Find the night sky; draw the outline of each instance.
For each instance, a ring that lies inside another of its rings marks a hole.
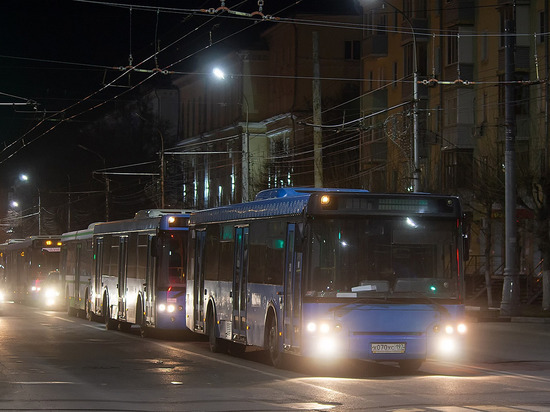
[[[184,0],[109,2],[78,0],[7,0],[0,5],[0,104],[0,199],[0,217],[5,214],[6,193],[14,189],[17,176],[22,170],[29,173],[35,185],[45,192],[82,191],[101,189],[100,179],[93,179],[92,171],[102,169],[101,156],[109,167],[156,159],[154,151],[125,153],[126,142],[94,136],[84,132],[93,119],[113,107],[108,103],[115,95],[119,101],[128,98],[135,90],[124,93],[122,87],[104,87],[122,74],[118,67],[129,65],[131,56],[133,65],[148,69],[160,68],[181,72],[192,72],[198,61],[217,47],[225,50],[238,47],[259,37],[258,33],[273,23],[252,19],[228,18],[227,14],[206,14],[197,10],[219,8],[222,1]],[[296,12],[330,11],[336,6],[349,10],[357,6],[355,1],[263,0],[263,13],[267,15],[288,16]],[[258,10],[258,0],[241,1],[226,1],[225,6],[250,13]],[[132,73],[130,80],[126,76],[113,84],[119,86],[136,85],[151,74]],[[162,80],[158,74],[146,82],[148,86]],[[212,41],[226,39],[208,49],[212,32]],[[27,102],[33,104],[12,106],[7,104]],[[162,51],[153,58],[157,46]],[[79,145],[91,149],[85,152]]]

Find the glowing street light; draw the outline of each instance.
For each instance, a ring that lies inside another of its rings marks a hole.
[[[249,105],[246,96],[243,91],[242,95],[245,105],[246,112],[245,125],[245,132],[242,138],[242,201],[246,203],[249,199],[249,137]],[[219,80],[225,80],[225,72],[221,69],[219,67],[215,67],[212,71],[213,75]]]
[[[35,185],[38,195],[38,235],[42,234],[41,213],[41,198],[40,189]],[[26,183],[30,181],[30,179],[28,175],[22,172],[19,176],[19,180],[22,182]]]
[[[216,66],[213,70],[213,73],[215,77],[221,80],[223,80],[225,79],[225,75],[224,71],[217,67]]]

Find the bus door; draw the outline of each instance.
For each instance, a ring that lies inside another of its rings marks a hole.
[[[205,303],[204,301],[206,293],[204,289],[204,251],[206,235],[206,230],[200,230],[195,232],[195,252],[194,271],[193,294],[193,304],[194,330],[205,331],[204,319],[205,319],[204,307]]]
[[[118,280],[117,288],[118,290],[118,319],[126,319],[126,304],[127,276],[127,251],[128,237],[124,236],[119,237],[119,257]]]
[[[94,281],[93,285],[94,287],[93,296],[95,296],[94,301],[94,313],[98,314],[100,310],[102,310],[103,285],[102,274],[102,263],[104,251],[104,238],[95,238],[95,256]],[[103,312],[101,316],[104,316]]]
[[[248,267],[248,249],[249,227],[235,227],[235,248],[233,276],[233,320],[232,324],[233,334],[233,340],[244,343],[246,343],[247,313],[247,289]]]
[[[292,223],[287,226],[286,246],[284,290],[283,329],[283,346],[295,349],[300,348],[301,296],[301,275],[302,253],[295,253],[295,241],[296,225]]]
[[[82,243],[77,243],[75,253],[75,266],[74,271],[75,275],[74,284],[74,291],[73,296],[74,298],[73,305],[77,305],[80,301],[80,278],[81,274],[80,272],[81,268],[82,248]]]
[[[152,235],[144,234],[138,234],[138,268],[139,278],[143,280],[143,298],[144,300],[142,309],[145,313],[145,321],[150,320],[149,317],[152,316],[152,307],[154,286],[153,283],[153,273],[154,269],[152,251]]]

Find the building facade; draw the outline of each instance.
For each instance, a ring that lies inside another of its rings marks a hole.
[[[518,194],[518,249],[520,273],[531,276],[538,270],[546,240],[533,230],[533,224],[542,225],[548,233],[548,220],[539,212],[547,210],[548,148],[549,137],[548,48],[548,1],[517,1],[449,0],[438,2],[423,0],[362,2],[364,27],[362,66],[364,74],[361,111],[366,127],[361,139],[361,166],[370,187],[375,190],[400,191],[412,190],[416,183],[421,191],[460,194],[472,219],[472,273],[502,273],[504,266],[504,215],[506,138],[512,136],[516,170],[515,188]],[[506,57],[507,39],[513,41],[511,58]],[[507,109],[511,115],[512,122],[506,120]]]

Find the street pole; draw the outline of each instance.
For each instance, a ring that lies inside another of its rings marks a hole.
[[[41,213],[41,198],[40,191],[37,187],[38,193],[38,235],[41,235],[42,233]]]
[[[161,189],[161,209],[164,209],[165,205],[165,171],[164,150],[164,142],[163,135],[159,129],[158,131],[161,142],[160,163],[160,167]]]
[[[314,122],[313,135],[314,163],[314,187],[323,187],[323,172],[322,149],[322,132],[321,95],[320,78],[319,55],[319,40],[318,32],[314,31],[312,32],[313,48],[313,101],[313,124]]]
[[[505,30],[506,37],[505,50],[505,120],[506,124],[505,137],[505,234],[506,248],[503,290],[500,312],[501,316],[512,316],[517,315],[519,308],[519,280],[517,256],[516,199],[515,152],[515,118],[513,102],[514,96],[514,76],[515,64],[514,59],[515,37],[515,22],[507,19]]]
[[[250,139],[249,130],[249,104],[243,90],[243,101],[245,102],[246,108],[245,129],[245,133],[242,139],[242,175],[242,202],[248,202],[249,200],[249,160],[249,137]]]
[[[402,16],[404,20],[408,25],[410,29],[413,41],[413,96],[412,100],[413,106],[413,166],[413,191],[418,193],[421,189],[420,185],[421,171],[420,166],[419,145],[418,108],[418,56],[416,31],[409,17],[400,9],[394,5],[384,0],[383,3],[391,7]]]

